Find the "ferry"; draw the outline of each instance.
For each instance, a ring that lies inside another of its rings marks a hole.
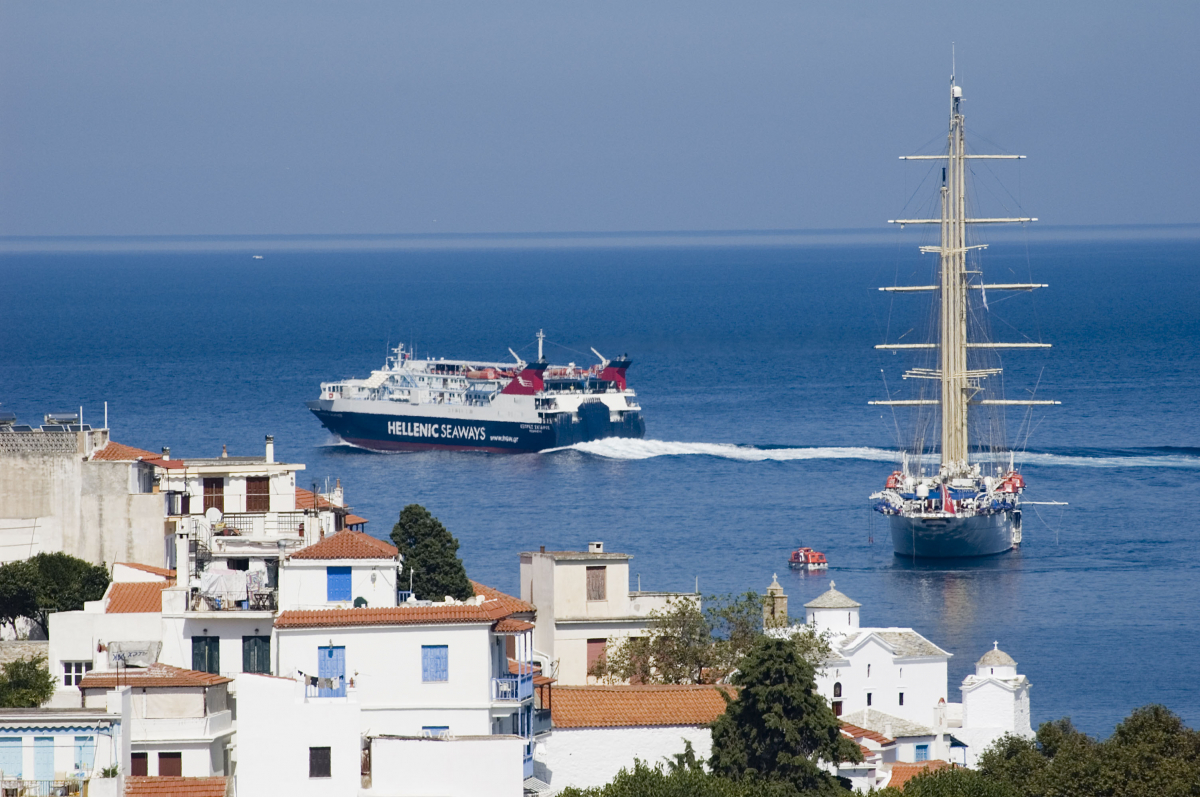
[[[809,547],[801,547],[791,553],[788,564],[791,569],[799,569],[811,571],[820,571],[827,570],[828,563],[825,555]]]
[[[526,362],[510,349],[515,363],[416,358],[400,343],[387,358],[383,367],[366,378],[321,383],[319,397],[306,404],[329,432],[350,445],[375,451],[392,452],[436,449],[495,452],[537,452],[605,438],[642,438],[646,431],[636,393],[627,384],[626,373],[632,362],[626,357],[609,361],[593,349],[600,362],[587,366],[548,364],[543,353],[544,333],[538,331],[538,361]]]

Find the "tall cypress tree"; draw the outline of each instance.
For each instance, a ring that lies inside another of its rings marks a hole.
[[[401,577],[402,586],[408,580],[404,577],[411,573],[412,591],[421,599],[440,601],[447,595],[459,601],[473,597],[474,590],[467,576],[462,562],[457,553],[459,542],[428,510],[417,504],[410,504],[403,509],[391,533],[391,538],[402,556],[406,572]]]
[[[854,742],[841,734],[839,721],[815,687],[815,670],[792,640],[765,637],[760,639],[739,664],[739,669],[732,680],[739,688],[737,699],[728,699],[727,711],[714,722],[712,754],[709,764],[713,772],[736,781],[763,781],[789,784],[802,793],[830,795],[843,793],[838,779],[821,769],[818,762],[862,761],[861,754]]]

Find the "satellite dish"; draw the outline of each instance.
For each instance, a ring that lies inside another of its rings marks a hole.
[[[223,513],[217,507],[213,506],[208,508],[205,512],[205,518],[210,523],[216,523],[222,521]]]

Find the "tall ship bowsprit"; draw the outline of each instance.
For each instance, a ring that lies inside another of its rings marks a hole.
[[[401,451],[441,449],[499,452],[533,452],[611,437],[642,438],[645,430],[636,394],[626,383],[626,372],[632,362],[626,357],[609,361],[593,349],[600,362],[587,367],[550,365],[543,356],[544,335],[538,331],[538,361],[527,363],[511,350],[515,363],[416,358],[401,344],[394,349],[382,369],[373,371],[370,378],[321,383],[321,397],[306,403],[324,426],[340,439],[355,446],[378,451]]]
[[[970,218],[967,205],[968,160],[977,159],[1016,159],[1024,156],[967,154],[965,144],[962,90],[950,77],[950,122],[946,154],[908,157],[903,159],[945,161],[940,192],[941,218],[894,220],[890,223],[940,225],[939,245],[921,247],[921,252],[939,255],[939,284],[882,288],[885,292],[936,292],[929,343],[885,343],[875,348],[928,355],[925,367],[910,368],[903,376],[919,386],[916,398],[870,402],[877,405],[911,407],[918,413],[934,412],[938,424],[927,414],[912,425],[916,434],[898,469],[887,480],[885,489],[872,495],[875,510],[887,518],[896,555],[937,558],[982,556],[1003,553],[1021,544],[1021,497],[1026,484],[1015,468],[1005,437],[1004,410],[1013,405],[1052,405],[1060,402],[1040,400],[1007,400],[1000,396],[994,377],[1000,374],[998,350],[1050,347],[1040,342],[990,342],[987,292],[1028,291],[1047,285],[1030,283],[984,284],[978,262],[979,252],[987,247],[969,240],[968,233],[975,224],[1033,222],[1036,218]],[[924,439],[924,430],[940,425],[940,450]]]

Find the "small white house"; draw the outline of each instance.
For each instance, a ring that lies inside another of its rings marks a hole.
[[[993,648],[977,661],[975,674],[966,676],[962,684],[962,727],[957,732],[969,745],[965,765],[976,766],[980,755],[993,743],[1006,733],[1033,739],[1034,732],[1031,726],[1029,693],[1031,686],[1027,678],[1017,673],[1015,660],[999,649],[996,641]]]
[[[520,563],[521,599],[537,607],[537,620],[534,635],[535,660],[562,685],[582,685],[597,681],[587,674],[593,663],[605,653],[610,643],[645,632],[652,612],[666,609],[671,601],[682,599],[700,601],[698,594],[640,591],[630,591],[629,554],[605,552],[603,542],[591,542],[587,551],[522,552]]]
[[[285,560],[279,574],[279,605],[282,610],[366,607],[392,607],[397,604],[398,576],[400,565],[398,549],[368,534],[346,530],[326,537],[321,541],[297,551]]]
[[[131,689],[123,688],[109,692],[90,706],[52,709],[0,709],[0,769],[5,793],[35,794],[56,793],[50,790],[57,787],[64,793],[78,793],[80,782],[91,781],[91,794],[116,794],[116,781],[130,773],[130,751],[128,730],[131,716]],[[115,774],[105,771],[115,767]],[[75,792],[68,786],[73,783]]]
[[[601,786],[611,781],[622,768],[632,769],[636,758],[653,765],[685,751],[686,742],[691,742],[697,759],[706,759],[711,755],[712,741],[709,725],[727,709],[722,690],[733,697],[733,688],[708,685],[649,685],[619,686],[594,685],[590,686],[555,686],[551,703],[553,732],[540,748],[539,759],[534,766],[534,776],[556,792],[571,786],[582,788]]]

